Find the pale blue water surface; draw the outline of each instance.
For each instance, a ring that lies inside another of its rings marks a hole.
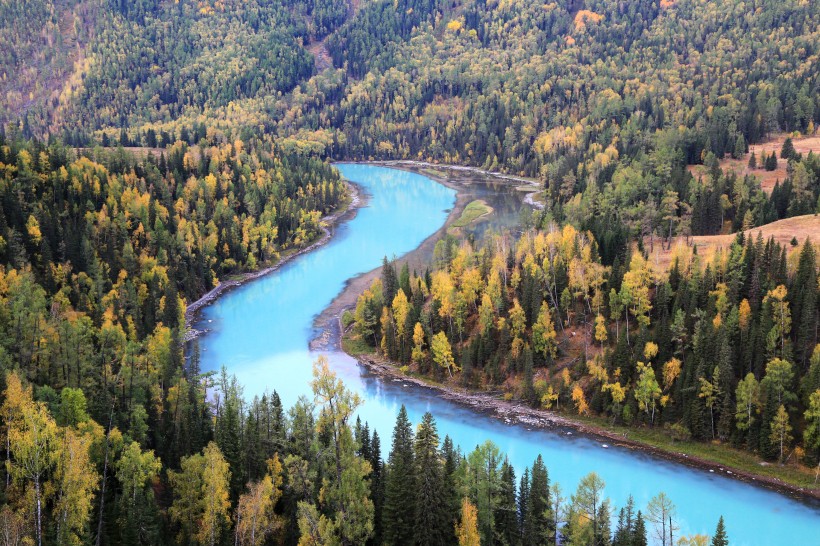
[[[211,331],[200,338],[202,370],[218,370],[223,365],[241,381],[247,397],[276,389],[287,408],[302,394],[310,394],[311,362],[318,356],[309,352],[308,342],[317,335],[312,322],[342,290],[347,280],[380,265],[383,256],[402,256],[440,228],[455,201],[455,192],[421,175],[371,165],[339,164],[344,177],[359,184],[369,194],[369,201],[352,220],[340,227],[330,243],[287,264],[278,271],[229,292],[203,310],[198,325]],[[560,482],[565,495],[573,492],[581,476],[595,470],[606,481],[606,493],[617,507],[622,506],[630,493],[641,510],[658,491],[665,491],[677,506],[682,533],[713,534],[719,514],[724,516],[731,545],[820,545],[820,510],[771,491],[620,448],[603,448],[599,441],[564,432],[529,430],[519,425],[510,425],[438,398],[432,392],[396,381],[384,381],[365,372],[347,355],[335,351],[326,355],[341,378],[366,401],[359,415],[380,433],[383,448],[389,449],[392,429],[400,405],[405,404],[412,422],[418,423],[426,410],[434,414],[442,439],[446,433],[466,452],[488,439],[498,444],[515,466],[518,475],[542,453],[552,482]]]

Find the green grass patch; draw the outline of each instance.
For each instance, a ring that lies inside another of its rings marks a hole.
[[[342,348],[345,352],[354,357],[361,355],[371,354],[374,352],[374,348],[359,338],[358,336],[344,335],[341,340]]]
[[[642,428],[611,425],[609,419],[595,418],[578,418],[581,420],[602,428],[625,436],[626,439],[639,442],[666,452],[681,453],[707,461],[716,465],[741,470],[754,475],[775,478],[789,484],[808,489],[816,489],[819,485],[814,483],[815,478],[813,469],[794,465],[781,465],[775,462],[764,461],[752,453],[735,448],[729,445],[686,440],[672,440],[669,430],[658,428]]]
[[[480,218],[491,213],[494,210],[482,200],[474,200],[467,205],[460,216],[451,226],[457,228],[462,228],[474,222]]]
[[[422,173],[427,175],[431,177],[443,178],[447,178],[447,173],[441,170],[430,168],[422,169]]]

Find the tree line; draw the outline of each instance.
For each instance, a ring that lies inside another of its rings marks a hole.
[[[214,418],[200,421],[204,435],[175,465],[163,460],[127,432],[99,424],[89,416],[84,391],[65,386],[56,400],[45,400],[13,370],[5,375],[0,427],[5,450],[3,497],[0,519],[7,544],[200,544],[204,545],[323,544],[507,544],[552,544],[632,546],[647,545],[650,534],[662,544],[706,544],[709,538],[702,535],[680,536],[674,504],[663,492],[654,497],[642,512],[630,497],[618,514],[605,494],[605,482],[594,472],[582,478],[575,493],[565,498],[559,484],[550,482],[548,471],[540,455],[518,480],[513,466],[489,440],[466,454],[447,437],[440,439],[434,418],[427,412],[414,431],[404,407],[399,411],[387,460],[383,460],[379,434],[352,417],[362,400],[346,389],[321,356],[314,364],[311,399],[303,396],[286,413],[276,392],[245,402],[240,385],[223,370],[213,404]],[[723,518],[719,519],[711,545],[728,545]]]

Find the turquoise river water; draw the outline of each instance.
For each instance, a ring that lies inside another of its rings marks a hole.
[[[352,220],[340,226],[330,243],[291,262],[275,272],[229,292],[202,310],[197,327],[210,330],[199,339],[203,370],[215,370],[224,366],[240,380],[247,397],[276,389],[287,408],[301,395],[310,393],[311,363],[318,355],[309,351],[308,342],[316,336],[314,320],[342,290],[347,280],[380,265],[383,256],[400,256],[412,250],[442,226],[455,200],[455,192],[422,175],[370,165],[339,164],[343,176],[359,184],[369,195],[368,203]],[[488,439],[496,443],[516,467],[518,475],[542,453],[553,483],[559,481],[565,493],[573,492],[580,478],[593,470],[604,478],[607,494],[619,508],[631,493],[640,509],[659,491],[665,491],[677,506],[682,533],[713,533],[719,515],[724,515],[731,545],[820,545],[820,510],[763,488],[616,447],[604,448],[599,441],[563,431],[530,430],[520,425],[511,425],[435,397],[435,393],[397,381],[386,381],[370,375],[345,354],[333,351],[326,355],[341,378],[365,400],[359,415],[378,431],[387,450],[399,405],[404,404],[415,424],[427,410],[435,416],[442,439],[446,433],[466,452]]]

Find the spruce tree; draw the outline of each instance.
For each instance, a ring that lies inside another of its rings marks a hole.
[[[431,414],[427,412],[423,417],[415,438],[415,450],[414,454],[416,487],[415,526],[415,543],[420,546],[432,546],[443,544],[449,533],[450,523],[446,512],[443,469],[438,447],[439,439],[435,422]]]
[[[408,300],[412,299],[412,294],[410,282],[410,278],[409,267],[406,261],[402,266],[399,276],[399,288],[403,290]]]
[[[455,448],[452,441],[449,436],[445,436],[442,446],[442,457],[444,461],[444,501],[446,512],[448,516],[449,525],[448,542],[455,542],[455,525],[458,521],[459,508],[461,500],[457,486],[457,478],[456,474],[458,469],[459,454]]]
[[[777,157],[774,151],[765,159],[765,169],[768,171],[773,171],[777,169]]]
[[[386,256],[383,259],[382,274],[383,292],[385,305],[390,306],[396,294],[399,287],[399,281],[396,272],[394,263],[388,260]]]
[[[223,367],[220,379],[220,388],[223,399],[217,411],[215,437],[217,445],[230,467],[230,492],[232,501],[236,501],[244,488],[246,481],[246,464],[243,464],[243,456],[246,452],[243,445],[242,428],[242,389],[235,376],[228,376],[226,369]]]
[[[797,270],[794,276],[793,287],[788,291],[792,301],[792,315],[796,321],[797,325],[796,349],[795,354],[797,360],[802,366],[806,366],[814,348],[815,342],[815,327],[817,320],[817,270],[816,255],[811,240],[807,238],[801,250]]]
[[[714,536],[711,542],[711,546],[728,546],[729,542],[726,534],[723,516],[720,516]]]
[[[531,475],[528,500],[527,499],[525,524],[523,530],[523,544],[544,544],[551,538],[554,531],[552,527],[552,518],[549,517],[550,504],[549,493],[549,482],[547,469],[540,454],[533,465]]]
[[[647,533],[644,519],[640,510],[639,510],[636,517],[631,543],[632,546],[648,546]]]
[[[506,458],[502,464],[500,488],[498,498],[498,503],[495,508],[495,515],[496,535],[500,544],[510,546],[514,545],[519,543],[518,520],[517,511],[515,473],[513,467]]]
[[[791,159],[796,156],[796,152],[791,138],[787,137],[784,141],[781,150],[780,157],[787,160]]]
[[[402,406],[398,415],[393,434],[393,440],[385,480],[385,493],[383,519],[383,530],[385,544],[401,545],[413,543],[414,533],[414,521],[416,502],[416,485],[414,473],[413,436],[411,425],[407,415],[406,408]]]
[[[371,496],[374,506],[374,528],[373,535],[370,542],[373,544],[382,544],[384,493],[384,464],[381,457],[381,451],[380,438],[377,432],[374,430],[370,444],[370,457],[369,461],[372,469],[370,474]]]
[[[628,498],[626,506],[620,510],[619,515],[618,522],[612,543],[613,546],[632,546],[635,529],[634,500],[631,494]]]
[[[525,468],[520,481],[518,503],[519,529],[522,536],[527,523],[527,507],[529,502],[530,486],[529,469]]]

